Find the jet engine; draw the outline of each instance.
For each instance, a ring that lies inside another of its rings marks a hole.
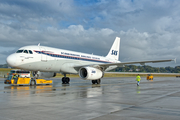
[[[79,76],[83,79],[86,80],[95,80],[99,79],[103,77],[103,72],[100,70],[96,68],[90,67],[82,67],[84,68],[80,68],[79,72]]]
[[[46,78],[55,77],[56,75],[56,73],[52,72],[44,72],[36,71],[38,72],[33,72],[33,76],[37,78]]]

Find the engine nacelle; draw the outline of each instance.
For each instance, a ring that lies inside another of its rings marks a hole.
[[[103,72],[100,70],[96,68],[90,67],[82,67],[84,68],[80,68],[79,72],[79,76],[83,79],[86,80],[95,80],[99,79],[103,77]]]
[[[35,76],[37,78],[49,78],[57,76],[56,75],[56,73],[52,72],[44,72],[36,71],[38,72],[33,72],[33,76]]]

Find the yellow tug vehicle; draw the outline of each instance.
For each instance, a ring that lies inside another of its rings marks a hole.
[[[51,85],[53,84],[53,80],[38,79],[32,78],[30,76],[30,71],[28,74],[26,70],[26,75],[28,76],[23,76],[24,72],[24,71],[19,72],[19,69],[17,73],[17,70],[16,72],[12,72],[12,71],[9,73],[7,78],[4,82],[4,84],[17,85]]]
[[[4,83],[6,84],[17,85],[49,85],[53,84],[53,81],[51,80],[40,79],[28,78],[21,78],[20,77],[13,79],[14,78],[8,79],[6,79]]]
[[[147,80],[153,80],[153,75],[152,74],[148,74],[147,76]]]

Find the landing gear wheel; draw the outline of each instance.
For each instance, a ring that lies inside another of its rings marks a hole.
[[[101,79],[97,79],[99,80],[92,80],[92,84],[97,84],[95,83],[100,84],[101,83]]]
[[[63,77],[62,80],[62,84],[69,84],[70,80],[70,78],[68,77]]]
[[[68,77],[65,78],[66,84],[69,84],[70,78]]]
[[[33,80],[32,79],[30,85],[32,86],[36,85],[35,81]]]
[[[65,77],[63,77],[62,80],[62,84],[65,84]]]
[[[101,83],[101,79],[99,79],[95,81],[97,82],[95,83],[100,84]]]
[[[95,84],[96,82],[96,80],[92,80],[92,84]]]

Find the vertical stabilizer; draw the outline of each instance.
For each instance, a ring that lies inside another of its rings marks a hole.
[[[120,39],[121,38],[117,37],[116,38],[107,56],[105,57],[110,58],[116,60],[120,59],[119,58],[119,53],[120,43]]]

